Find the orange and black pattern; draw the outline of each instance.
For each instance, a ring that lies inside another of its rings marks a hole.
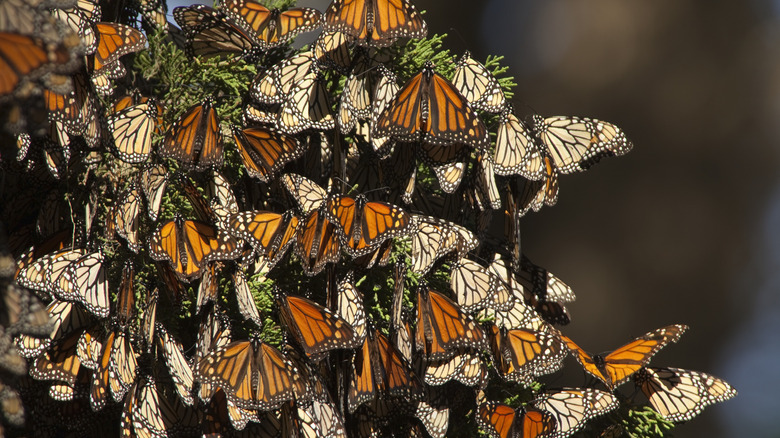
[[[580,433],[609,436],[635,420],[689,422],[708,406],[735,397],[736,388],[707,373],[657,364],[656,352],[677,340],[688,326],[671,325],[646,334],[607,354],[591,355],[578,346],[570,321],[574,290],[546,268],[531,263],[520,241],[527,215],[554,204],[568,174],[588,170],[600,159],[627,154],[634,146],[618,125],[584,116],[518,116],[513,108],[529,107],[513,98],[511,73],[491,57],[484,64],[467,53],[453,57],[437,35],[427,39],[426,15],[409,0],[333,0],[324,10],[256,0],[232,0],[177,7],[166,24],[167,0],[142,0],[119,7],[104,0],[4,0],[0,2],[0,132],[0,150],[0,436],[167,436],[352,437],[404,436],[423,437],[564,438]],[[582,387],[556,388],[566,357],[571,353],[586,371]],[[609,393],[630,379],[636,396]],[[312,45],[298,50],[304,36]]]

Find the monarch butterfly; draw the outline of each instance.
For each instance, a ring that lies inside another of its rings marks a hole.
[[[618,399],[610,393],[594,389],[565,388],[555,391],[548,391],[539,395],[533,403],[534,407],[552,415],[555,420],[556,428],[554,432],[548,436],[552,438],[564,438],[573,434],[585,426],[585,422],[595,417],[603,415],[615,409],[618,405]]]
[[[283,321],[298,343],[312,360],[316,361],[324,357],[325,353],[334,349],[349,349],[357,347],[360,343],[356,340],[354,330],[344,319],[334,314],[328,309],[308,299],[294,296],[285,296],[277,299]]]
[[[375,86],[371,106],[371,130],[370,128],[371,143],[374,149],[380,157],[384,157],[390,153],[394,142],[388,137],[383,137],[376,135],[376,125],[379,118],[396,96],[400,88],[397,83],[397,78],[395,74],[382,64],[377,67],[378,77]]]
[[[531,407],[524,407],[519,412],[507,405],[494,402],[487,402],[479,405],[476,419],[481,428],[493,438],[530,438],[545,437],[555,430],[556,426],[554,417],[550,414]]]
[[[370,202],[362,195],[355,198],[343,195],[335,195],[328,202],[328,213],[332,221],[337,224],[342,234],[343,242],[348,252],[354,256],[359,256],[375,250],[385,239],[406,235],[411,223],[411,216],[400,208],[391,204],[380,202]]]
[[[122,329],[116,328],[108,333],[107,338],[103,342],[101,351],[93,375],[92,384],[90,390],[90,404],[94,412],[102,410],[107,401],[109,389],[115,401],[121,401],[136,379],[137,367],[136,355],[129,337]]]
[[[474,198],[480,211],[492,210],[501,209],[501,198],[495,178],[494,167],[492,156],[480,154],[477,158],[476,179],[475,183]]]
[[[452,380],[457,381],[467,386],[481,386],[486,383],[487,371],[479,354],[471,351],[466,348],[459,348],[451,358],[439,360],[430,360],[425,363],[424,380],[426,384],[436,386],[443,385]]]
[[[194,401],[191,393],[194,381],[193,372],[187,359],[184,354],[182,344],[169,333],[161,323],[157,322],[155,328],[157,353],[161,355],[167,366],[168,373],[171,377],[178,397],[187,405],[193,405]]]
[[[415,344],[418,351],[422,352],[424,357],[429,360],[442,360],[452,357],[456,349],[466,347],[478,350],[484,349],[486,344],[485,335],[474,319],[448,298],[440,293],[424,286],[418,287],[417,314],[418,326],[416,330]]]
[[[410,79],[378,117],[373,135],[381,137],[388,136],[407,141],[419,141],[443,145],[455,142],[468,144],[475,147],[486,148],[489,142],[485,126],[471,108],[465,99],[450,82],[434,71],[433,64],[429,61],[423,66],[422,71]]]
[[[297,384],[299,377],[297,368],[275,348],[256,339],[248,341],[235,341],[208,353],[196,364],[195,373],[196,379],[204,383],[222,388],[229,401],[242,408],[268,410],[275,409],[294,397],[293,387]]]
[[[282,45],[299,33],[313,30],[321,26],[322,14],[313,8],[292,8],[282,12],[277,9],[270,10],[259,3],[252,0],[228,0],[222,6],[225,14],[246,31],[254,35],[264,48],[272,48]]]
[[[496,136],[496,143],[493,157],[495,162],[495,173],[504,176],[518,174],[529,180],[537,181],[545,177],[545,163],[541,152],[535,143],[531,133],[524,123],[515,116],[510,105],[506,105],[499,116],[499,124]]]
[[[314,54],[320,65],[326,68],[331,68],[343,73],[347,73],[351,63],[350,49],[353,39],[344,33],[336,31],[322,31],[314,43]]]
[[[165,391],[159,388],[160,384],[151,376],[145,376],[136,381],[130,390],[124,404],[121,425],[123,433],[131,437],[133,433],[137,436],[159,436],[192,435],[200,432],[200,421],[196,411],[183,405],[177,400],[170,401]]]
[[[456,262],[451,272],[451,288],[455,293],[456,301],[464,311],[471,312],[488,306],[500,310],[508,310],[512,305],[510,292],[497,276],[478,263],[466,258],[462,258]]]
[[[561,116],[544,118],[535,114],[532,118],[532,127],[534,134],[539,140],[552,160],[555,168],[559,173],[567,174],[585,170],[605,156],[619,156],[628,153],[633,147],[632,143],[628,140],[622,130],[613,124],[595,119]]]
[[[233,132],[234,140],[239,150],[242,161],[249,176],[256,178],[266,183],[289,162],[301,156],[305,150],[305,146],[296,139],[264,127],[251,127],[243,129],[233,126]]]
[[[569,338],[564,335],[561,336],[569,348],[586,371],[603,382],[609,389],[613,389],[629,379],[631,375],[647,364],[653,355],[669,343],[677,342],[681,335],[688,329],[686,325],[675,324],[660,328],[644,335],[627,344],[622,346],[606,355],[590,355],[583,350]]]
[[[501,112],[506,103],[505,97],[500,85],[495,77],[489,72],[485,66],[472,58],[470,53],[467,50],[458,61],[456,67],[452,82],[455,87],[466,99],[473,107],[487,112],[496,113]]]
[[[54,284],[55,292],[61,299],[78,301],[85,306],[88,311],[99,317],[108,317],[110,309],[110,303],[108,291],[108,283],[103,263],[103,252],[95,252],[82,255],[62,268],[61,274],[52,274],[58,277]]]
[[[148,205],[147,212],[152,221],[156,221],[162,201],[163,195],[167,186],[168,179],[168,175],[166,167],[161,165],[151,166],[143,169],[141,173],[140,184]]]
[[[133,286],[134,269],[131,264],[125,264],[122,275],[122,281],[117,298],[117,316],[114,321],[114,327],[103,341],[101,332],[88,330],[85,333],[84,344],[79,343],[80,351],[85,351],[81,356],[83,364],[94,369],[92,384],[90,390],[90,403],[94,411],[101,410],[105,405],[109,388],[115,401],[121,401],[128,390],[135,380],[137,366],[136,357],[130,337],[126,332],[128,325],[133,317],[135,292]]]
[[[371,100],[374,89],[374,76],[371,72],[371,60],[364,52],[360,52],[360,55],[355,62],[344,84],[339,104],[339,111],[337,114],[337,121],[342,134],[347,134],[358,126],[358,120],[365,120],[370,118],[371,114]]]
[[[675,368],[663,368],[643,367],[634,374],[633,378],[636,385],[645,395],[649,400],[652,407],[668,421],[678,422],[689,421],[700,413],[708,405],[727,400],[737,395],[737,391],[725,381],[714,376],[701,372]]]
[[[492,351],[498,372],[505,378],[509,380],[519,382],[526,386],[530,385],[536,377],[553,373],[561,368],[563,361],[568,354],[568,350],[559,335],[553,330],[547,332],[524,329],[512,329],[500,328],[491,323],[489,332]]]
[[[95,24],[95,29],[97,32],[97,47],[93,56],[89,57],[90,63],[90,70],[93,75],[104,73],[108,71],[116,71],[119,58],[127,54],[139,51],[146,45],[146,38],[141,32],[128,26],[117,23],[109,22],[100,22]]]
[[[308,214],[306,218],[300,223],[296,231],[296,253],[301,258],[301,262],[304,272],[310,276],[316,275],[323,270],[327,263],[336,263],[340,258],[341,246],[336,225],[328,219],[324,212],[316,210]]]
[[[206,98],[203,102],[190,107],[173,125],[168,131],[160,147],[160,155],[164,157],[173,158],[184,165],[200,171],[212,167],[221,167],[223,160],[223,145],[218,116],[211,98]]]
[[[162,224],[152,236],[149,247],[151,257],[156,260],[161,261],[167,260],[178,276],[185,281],[189,281],[202,275],[202,269],[207,262],[214,260],[229,260],[237,258],[240,254],[240,250],[235,239],[227,233],[202,222],[177,217]]]
[[[158,106],[153,99],[146,102],[131,106],[116,113],[109,118],[109,129],[113,135],[115,149],[119,158],[126,162],[134,164],[144,162],[152,151],[152,134],[156,130],[158,117]]]
[[[394,1],[386,0],[334,0],[325,12],[325,30],[342,32],[354,38],[359,44],[380,47],[385,47],[390,45],[399,38],[424,38],[427,34],[427,25],[411,3],[407,0]]]
[[[358,406],[380,396],[389,395],[401,397],[407,400],[416,399],[422,395],[422,383],[398,350],[387,337],[377,330],[369,329],[368,336],[364,339],[362,347],[355,352],[348,394],[349,412],[353,413]]]
[[[457,224],[432,217],[415,216],[413,220],[416,224],[416,230],[412,234],[411,252],[412,272],[422,275],[426,274],[437,260],[452,251],[456,251],[457,258],[461,258],[478,246],[479,242],[474,234],[465,228]]]
[[[299,219],[291,210],[282,214],[261,210],[234,213],[229,216],[228,232],[236,237],[247,241],[261,255],[267,258],[269,269],[273,267],[284,255],[288,247],[295,242]]]
[[[186,37],[188,54],[192,57],[199,56],[208,59],[234,54],[241,58],[254,58],[262,48],[260,41],[250,35],[239,27],[226,20],[223,13],[205,5],[194,5],[186,7],[178,7],[173,10],[174,19],[180,26]]]
[[[137,254],[141,246],[139,240],[138,231],[140,224],[139,212],[141,201],[141,191],[137,184],[131,184],[131,186],[119,196],[118,203],[115,207],[114,219],[117,233],[126,240],[129,249]]]
[[[281,132],[292,135],[308,129],[329,130],[335,128],[335,120],[331,114],[331,105],[320,73],[313,69],[291,88],[289,96],[282,104],[276,119],[276,128]]]
[[[263,327],[262,319],[256,305],[251,291],[245,275],[242,270],[237,270],[232,275],[234,285],[239,309],[240,312],[245,319],[253,321],[258,327]]]
[[[337,289],[337,303],[338,315],[346,321],[353,329],[356,342],[362,342],[367,334],[367,325],[365,309],[363,304],[362,295],[356,288],[353,271],[349,271],[339,283]]]
[[[134,315],[135,307],[135,297],[134,280],[135,272],[134,267],[131,261],[127,261],[122,271],[121,281],[117,297],[116,308],[117,308],[115,320],[124,327],[127,327]]]
[[[292,56],[274,65],[264,73],[259,74],[253,81],[250,87],[250,95],[252,99],[260,103],[269,104],[275,104],[284,102],[289,96],[292,90],[309,72],[313,67],[315,58],[313,52],[309,51],[303,51]]]

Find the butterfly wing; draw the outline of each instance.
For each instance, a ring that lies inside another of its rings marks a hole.
[[[551,414],[557,426],[556,430],[549,436],[553,438],[564,438],[570,436],[584,427],[586,421],[614,410],[618,405],[618,400],[613,394],[593,389],[585,389],[565,388],[558,391],[549,391],[541,394],[533,403],[534,407],[544,412]]]
[[[624,155],[634,147],[617,125],[594,119],[561,116],[544,118],[537,115],[532,118],[534,132],[546,149],[558,172],[566,174],[585,170],[603,157]]]
[[[502,90],[496,78],[480,63],[472,58],[470,52],[465,52],[457,63],[452,82],[455,87],[466,99],[473,106],[486,112],[496,113],[500,112],[506,104],[506,100]]]
[[[303,349],[310,358],[321,358],[324,353],[333,349],[353,348],[360,344],[355,341],[355,333],[351,326],[342,318],[334,314],[328,309],[308,299],[294,296],[288,296],[280,300],[281,315],[285,323]]]
[[[703,411],[705,407],[711,404],[724,401],[736,396],[737,391],[725,381],[706,373],[676,368],[658,368],[646,367],[636,372],[633,377],[636,384],[648,398],[652,407],[668,421],[678,422],[689,421]]]
[[[676,324],[657,329],[617,349],[603,357],[603,369],[608,377],[608,387],[614,388],[629,379],[631,375],[647,364],[652,357],[661,349],[668,344],[677,342],[688,327],[684,325]]]

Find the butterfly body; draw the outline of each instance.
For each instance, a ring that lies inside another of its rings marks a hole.
[[[684,325],[677,324],[664,327],[648,333],[621,347],[607,354],[599,355],[590,355],[569,338],[564,335],[560,336],[586,371],[603,382],[608,388],[613,389],[628,380],[631,375],[647,364],[652,356],[669,343],[677,342],[682,334],[689,328]]]
[[[449,81],[434,71],[433,64],[428,61],[423,67],[422,71],[410,79],[383,111],[376,122],[375,135],[380,137],[391,136],[404,141],[419,141],[444,145],[457,142],[466,143],[476,147],[487,147],[489,142],[485,126],[471,108],[466,100]]]
[[[359,44],[383,47],[390,45],[398,38],[423,38],[427,33],[427,26],[420,15],[407,0],[334,0],[325,12],[325,26],[327,30],[342,32],[354,38]]]

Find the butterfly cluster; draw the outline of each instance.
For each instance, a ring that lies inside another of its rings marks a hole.
[[[656,329],[604,355],[590,355],[568,336],[573,289],[546,269],[531,262],[520,246],[520,220],[526,213],[557,203],[559,176],[584,171],[603,158],[627,154],[633,146],[621,129],[606,121],[577,117],[518,116],[510,103],[510,80],[496,78],[496,62],[483,64],[466,53],[457,60],[441,49],[441,37],[430,37],[422,14],[407,0],[334,0],[324,12],[305,7],[270,7],[253,0],[225,0],[213,8],[202,5],[174,8],[169,22],[164,0],[139,0],[120,9],[99,0],[0,0],[0,99],[5,136],[14,135],[0,150],[0,405],[5,432],[35,436],[244,436],[261,437],[418,436],[567,437],[584,429],[594,433],[633,433],[622,416],[649,404],[660,423],[689,421],[706,406],[737,394],[727,382],[702,372],[648,366],[662,347],[677,342],[688,326],[676,324]],[[582,387],[554,388],[545,384],[571,354],[588,376]],[[290,45],[297,35],[316,31],[316,41],[298,51]],[[638,390],[630,397],[619,396],[618,388],[631,379]]]

